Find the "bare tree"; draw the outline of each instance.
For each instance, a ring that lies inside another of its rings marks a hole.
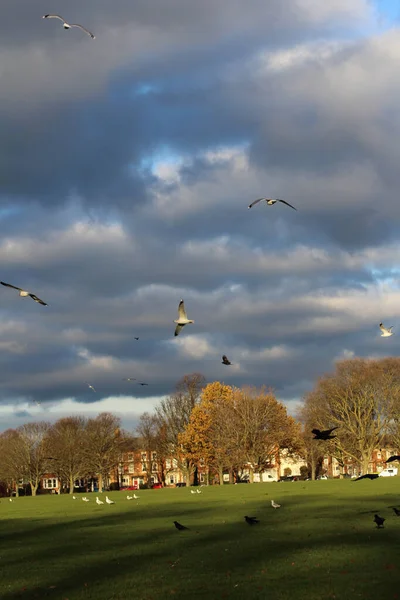
[[[35,496],[41,479],[49,468],[49,463],[47,455],[47,436],[50,428],[50,424],[46,422],[38,422],[36,423],[29,423],[21,426],[16,429],[16,435],[13,439],[11,450],[15,464],[23,466],[24,472],[24,476],[29,482],[31,487],[32,495]]]
[[[315,418],[314,426],[320,429],[327,429],[335,426],[337,436],[331,446],[333,456],[342,461],[346,458],[350,458],[359,464],[365,474],[368,470],[368,466],[373,450],[380,447],[388,433],[400,399],[400,360],[395,358],[386,358],[381,360],[355,359],[338,362],[334,373],[320,377],[313,391],[305,396],[305,406]]]
[[[86,427],[86,442],[84,448],[85,465],[91,474],[98,477],[99,485],[99,490],[102,490],[112,469],[116,469],[122,452],[125,447],[125,441],[120,429],[120,419],[110,413],[101,413],[95,418],[88,421]]]
[[[145,462],[146,470],[146,483],[149,484],[151,476],[153,463],[152,456],[155,451],[157,435],[157,420],[155,415],[145,412],[140,416],[139,423],[136,429],[136,431],[139,437],[139,442],[140,448],[144,450],[146,455],[146,461],[141,462]]]
[[[12,490],[15,486],[17,497],[19,494],[19,482],[23,479],[26,472],[25,464],[21,461],[21,457],[18,451],[19,446],[18,445],[19,439],[18,434],[14,429],[9,429],[0,434],[0,453],[1,457],[0,468],[0,480],[6,482],[8,490]]]
[[[64,482],[66,482],[69,488],[69,493],[73,494],[75,480],[79,478],[87,475],[89,467],[87,457],[85,432],[87,424],[87,419],[79,416],[73,416],[60,419],[50,429],[47,440],[48,444],[48,452],[53,460],[54,469]]]
[[[190,484],[191,475],[194,473],[196,467],[192,460],[185,455],[185,452],[179,440],[179,434],[183,433],[189,422],[193,408],[199,401],[202,388],[205,383],[205,377],[198,373],[184,376],[178,383],[176,388],[176,392],[166,399],[161,401],[160,405],[156,407],[156,416],[159,429],[164,432],[163,445],[164,443],[163,454],[166,456],[172,457],[177,461],[178,467],[182,472],[186,483]]]

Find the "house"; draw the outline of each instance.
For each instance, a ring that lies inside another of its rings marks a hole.
[[[357,476],[361,475],[361,467],[359,463],[350,457],[346,457],[342,465],[334,456],[326,455],[323,460],[322,464],[324,472],[328,477],[339,477],[343,475],[353,476]],[[373,450],[368,466],[368,473],[380,473],[386,466],[386,460],[392,455],[397,453],[397,449],[387,448],[382,448]]]

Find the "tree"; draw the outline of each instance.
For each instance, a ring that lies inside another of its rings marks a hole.
[[[86,442],[84,448],[85,463],[89,472],[95,476],[98,476],[99,486],[99,490],[103,489],[104,483],[107,479],[111,470],[116,468],[122,451],[125,447],[125,439],[120,430],[120,419],[110,413],[105,412],[100,414],[95,418],[88,421],[86,427]]]
[[[149,484],[152,471],[153,460],[152,459],[152,453],[155,452],[157,433],[157,417],[146,412],[140,416],[139,423],[136,429],[139,437],[139,445],[141,449],[145,450],[146,456],[146,483]]]
[[[41,479],[49,469],[49,462],[47,454],[47,436],[50,428],[50,424],[46,422],[38,422],[36,423],[30,423],[20,426],[15,430],[16,434],[12,439],[10,450],[15,465],[19,465],[23,466],[23,475],[30,484],[31,488],[32,496],[35,496]]]
[[[47,440],[48,446],[48,453],[53,459],[54,468],[61,479],[65,481],[68,485],[70,494],[73,494],[75,480],[86,475],[89,469],[88,460],[88,455],[85,450],[86,440],[85,433],[87,421],[84,417],[76,416],[59,419],[50,429]]]
[[[286,408],[275,397],[271,392],[267,392],[263,389],[259,390],[249,387],[241,389],[236,389],[234,396],[234,408],[237,415],[237,424],[240,434],[239,446],[242,452],[243,462],[248,465],[250,472],[250,482],[254,482],[254,471],[259,473],[274,461],[281,448],[286,448],[289,454],[299,451],[301,447],[301,436],[300,427],[292,417],[288,416]]]
[[[344,458],[350,458],[360,465],[363,473],[367,472],[373,450],[380,447],[390,429],[396,409],[400,401],[400,360],[396,358],[386,358],[381,360],[363,359],[354,359],[337,362],[334,374],[326,374],[318,380],[313,391],[306,395],[305,400],[306,409],[315,418],[314,427],[321,429],[338,427],[335,440],[331,441],[332,454],[344,464]]]
[[[15,483],[16,495],[17,497],[19,494],[19,483],[21,479],[23,479],[26,472],[25,464],[22,462],[20,454],[18,451],[18,445],[19,439],[18,434],[14,429],[9,429],[0,434],[0,453],[1,457],[0,468],[0,480],[7,483],[7,489],[12,489]]]
[[[186,483],[190,485],[190,479],[195,470],[195,466],[192,460],[185,455],[185,450],[179,440],[179,434],[183,432],[189,422],[191,415],[193,409],[199,400],[202,388],[205,382],[205,378],[200,373],[192,373],[194,374],[184,376],[177,384],[175,393],[160,402],[160,405],[156,407],[156,417],[159,430],[162,430],[164,434],[162,451],[164,456],[173,457],[177,461],[178,467],[182,472]]]

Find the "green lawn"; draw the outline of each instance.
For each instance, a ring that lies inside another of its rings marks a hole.
[[[202,495],[192,495],[186,488],[139,491],[139,501],[127,501],[125,492],[110,492],[115,505],[96,506],[94,494],[87,494],[91,502],[74,501],[71,496],[40,496],[35,498],[1,499],[0,506],[0,600],[43,598],[62,600],[112,600],[180,598],[294,600],[360,599],[385,600],[400,598],[400,520],[389,507],[400,507],[400,478],[382,478],[378,480],[298,482],[273,483],[202,488]],[[387,518],[384,529],[378,531],[372,521],[375,511]],[[260,525],[248,526],[243,515],[258,516]],[[174,519],[189,527],[190,531],[178,532],[173,524]],[[271,498],[283,505],[276,511],[270,506]]]

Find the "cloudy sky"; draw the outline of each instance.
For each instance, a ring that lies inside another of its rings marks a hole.
[[[138,415],[169,393],[184,374],[201,371],[209,381],[271,386],[292,411],[318,375],[330,370],[339,357],[396,355],[400,350],[400,336],[380,339],[379,322],[400,327],[400,165],[400,2],[392,0],[201,0],[69,0],[3,0],[0,27],[0,279],[35,293],[50,304],[46,308],[6,287],[0,289],[0,428],[78,413],[93,416],[106,409],[120,415],[126,428],[133,428]],[[76,28],[65,32],[60,21],[41,19],[52,11],[95,32],[95,41]],[[180,298],[184,298],[189,318],[195,321],[174,338],[174,323]],[[297,212],[284,205],[246,207],[259,196],[282,197],[298,208]],[[149,383],[148,387],[122,381],[125,376]],[[233,366],[221,365],[221,354],[227,354]]]

